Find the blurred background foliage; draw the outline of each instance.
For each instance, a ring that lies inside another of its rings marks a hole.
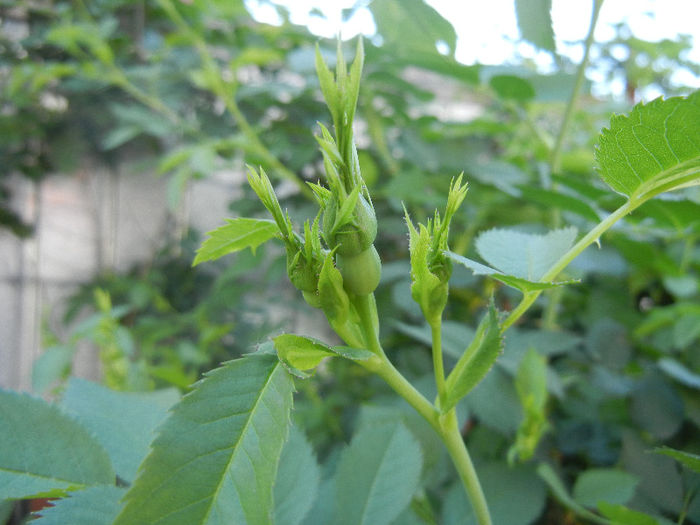
[[[307,183],[320,178],[320,156],[312,133],[330,118],[321,100],[313,64],[316,36],[291,23],[285,9],[277,7],[283,23],[277,27],[256,22],[243,2],[234,0],[121,0],[29,2],[0,1],[0,89],[0,224],[22,237],[32,231],[11,208],[12,177],[42,178],[75,170],[83,157],[108,166],[137,161],[155,176],[167,176],[169,205],[176,210],[189,183],[228,166],[262,165],[281,187],[291,216],[302,219],[314,214]],[[699,480],[668,458],[646,452],[663,445],[696,453],[700,452],[700,192],[690,189],[650,202],[604,237],[600,249],[588,249],[566,272],[582,283],[548,293],[509,334],[505,352],[489,375],[461,406],[465,438],[478,464],[496,524],[576,523],[570,511],[548,492],[534,466],[546,460],[582,506],[590,506],[596,475],[627,473],[603,497],[675,522],[700,523]],[[697,76],[700,67],[682,57],[693,41],[687,36],[661,42],[640,41],[622,24],[614,41],[596,44],[594,67],[626,85],[627,100],[593,98],[587,82],[554,165],[553,157],[562,116],[575,82],[576,64],[555,53],[546,16],[537,23],[518,13],[523,38],[554,55],[557,70],[543,75],[528,61],[498,66],[462,65],[453,59],[456,35],[450,23],[421,1],[377,0],[369,4],[378,34],[365,43],[367,57],[360,96],[358,138],[360,162],[378,210],[383,276],[377,295],[385,347],[401,370],[430,392],[429,327],[420,324],[420,309],[410,300],[407,240],[402,203],[419,222],[444,205],[450,179],[463,171],[471,187],[464,208],[453,218],[452,250],[470,256],[476,233],[495,226],[515,226],[526,232],[572,224],[585,232],[623,201],[601,184],[592,165],[596,137],[613,112],[629,109],[641,88],[651,85],[670,96],[690,91],[668,81],[671,72],[684,68]],[[100,352],[106,384],[116,389],[141,390],[174,385],[185,391],[203,372],[246,352],[286,326],[295,312],[313,313],[285,284],[283,252],[270,247],[192,269],[191,262],[203,232],[175,230],[153,250],[153,257],[123,274],[106,273],[85,284],[71,299],[65,322],[72,327],[68,339],[45,334],[45,351],[35,368],[34,386],[39,393],[54,389],[69,375],[77,343],[89,339]],[[422,490],[400,523],[462,523],[466,503],[434,435],[375,378],[344,360],[333,360],[310,380],[299,382],[295,419],[311,440],[327,474],[332,471],[340,443],[348,441],[358,423],[378,417],[403,419],[421,442],[425,461]],[[509,309],[518,299],[514,291],[455,268],[444,330],[445,350],[453,365],[491,294],[500,308]],[[523,393],[540,364],[546,368],[546,397],[532,409]],[[246,187],[230,205],[231,216],[261,214],[260,206]],[[323,52],[333,61],[335,42],[320,41]],[[533,350],[542,360],[524,358]],[[521,420],[534,409],[538,418]]]

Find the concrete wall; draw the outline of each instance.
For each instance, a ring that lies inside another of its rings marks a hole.
[[[34,235],[23,241],[0,229],[0,387],[30,391],[32,364],[42,350],[42,324],[62,336],[66,331],[61,322],[64,301],[79,285],[105,269],[125,270],[138,261],[149,259],[165,237],[166,229],[183,228],[189,224],[205,232],[218,225],[227,214],[227,203],[239,194],[242,174],[234,172],[222,172],[191,185],[186,194],[182,206],[174,213],[168,210],[166,194],[167,180],[148,173],[135,173],[126,169],[111,171],[104,168],[87,167],[70,176],[53,175],[37,185],[18,177],[12,181],[14,208],[29,222],[37,226]],[[99,365],[93,350],[86,344],[75,359],[76,375],[95,379],[99,378]]]

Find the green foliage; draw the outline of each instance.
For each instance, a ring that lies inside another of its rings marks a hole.
[[[193,263],[195,265],[207,261],[216,259],[225,255],[249,248],[254,252],[257,247],[273,237],[278,233],[278,228],[274,222],[266,220],[238,218],[227,220],[228,224],[208,233],[209,237],[202,245]]]
[[[69,496],[56,502],[51,506],[41,511],[36,523],[43,525],[62,525],[69,523],[76,525],[111,525],[119,512],[121,505],[120,501],[127,489],[113,486],[104,485],[91,487],[75,492],[71,492]]]
[[[48,173],[71,169],[88,156],[103,167],[153,169],[169,179],[168,199],[173,212],[192,181],[247,162],[249,186],[230,205],[232,220],[210,234],[195,257],[198,233],[180,234],[169,228],[158,256],[119,275],[104,275],[82,289],[70,303],[68,321],[82,320],[62,337],[46,333],[46,349],[34,370],[35,391],[57,396],[59,407],[17,396],[4,405],[60,422],[42,435],[1,444],[0,453],[14,459],[27,449],[44,458],[70,435],[80,438],[58,468],[80,456],[103,464],[102,478],[79,481],[43,479],[14,498],[40,491],[65,496],[40,520],[59,523],[121,522],[378,523],[489,523],[480,485],[494,524],[558,523],[579,518],[595,523],[649,524],[700,520],[692,478],[700,424],[698,336],[700,202],[697,194],[698,93],[629,107],[617,100],[591,98],[582,73],[586,67],[625,81],[629,102],[651,84],[670,94],[688,94],[670,80],[670,71],[698,69],[681,55],[690,39],[652,43],[630,38],[620,26],[617,40],[598,46],[601,58],[572,74],[569,59],[555,53],[549,0],[514,4],[522,38],[553,54],[553,74],[541,75],[526,61],[506,66],[466,66],[453,60],[457,34],[447,21],[423,1],[377,0],[369,4],[379,35],[358,42],[352,66],[340,45],[327,44],[289,21],[271,27],[253,21],[243,2],[99,2],[80,7],[58,0],[50,12],[25,4],[29,37],[0,43],[7,109],[0,118],[0,152],[6,169],[38,181]],[[311,313],[319,308],[345,346],[328,345],[305,335],[278,334],[290,318]],[[77,348],[87,340],[99,351],[107,384],[123,393],[68,378]],[[188,393],[167,416],[174,392],[147,394],[142,391],[173,385]],[[301,375],[289,441],[292,380],[287,371]],[[620,112],[599,138],[594,160],[595,137],[612,110]],[[283,305],[283,322],[269,322],[271,304]],[[0,223],[5,223],[8,192],[0,190]],[[285,274],[301,293],[295,300],[281,282]],[[603,180],[621,196],[609,191],[592,174],[596,158]],[[270,338],[259,353],[242,358],[257,342]],[[198,377],[224,360],[228,363],[193,386]],[[273,220],[243,218],[262,212],[258,199]],[[463,118],[460,110],[474,106],[479,116]],[[509,451],[525,464],[507,467]],[[96,509],[91,496],[104,497],[104,509]],[[461,208],[466,185],[469,180],[470,200]],[[454,261],[472,270],[451,272]],[[615,61],[621,45],[630,58]],[[275,236],[285,249],[264,243]],[[460,183],[447,181],[464,170]]]
[[[114,480],[114,471],[108,454],[99,442],[84,428],[61,410],[39,399],[23,394],[0,391],[0,412],[3,424],[0,428],[0,500],[33,497],[58,497],[66,492],[98,484],[112,484]]]
[[[632,198],[647,198],[661,192],[698,183],[700,175],[700,131],[696,123],[700,120],[700,96],[697,92],[686,98],[657,99],[649,103],[636,106],[629,116],[618,116],[613,118],[609,129],[605,129],[600,137],[596,157],[602,178],[611,188]]]
[[[354,437],[348,448],[341,453],[334,481],[336,489],[336,506],[333,514],[338,523],[344,525],[376,524],[380,525],[391,523],[409,503],[418,485],[422,463],[421,451],[418,443],[404,425],[387,423],[382,425],[361,428]]]
[[[221,521],[231,518],[249,523],[269,523],[274,510],[272,489],[283,444],[287,437],[292,399],[292,382],[277,359],[270,354],[255,354],[229,363],[207,375],[198,388],[176,405],[158,435],[138,477],[125,496],[124,507],[114,523],[153,523],[157,521],[175,523],[206,523],[210,520]]]

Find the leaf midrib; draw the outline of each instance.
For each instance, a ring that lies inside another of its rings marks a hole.
[[[280,366],[278,361],[270,371],[254,403],[249,412],[250,417],[248,417],[244,426],[239,435],[238,439],[233,443],[231,456],[224,469],[221,477],[213,494],[211,499],[212,503],[209,507],[206,514],[203,518],[202,523],[206,523],[214,506],[214,502],[216,501],[223,484],[226,474],[230,469],[236,457],[239,450],[238,446],[247,432],[250,426],[257,408],[268,388],[271,384],[273,376]],[[246,513],[241,502],[241,506],[244,514]],[[237,487],[235,492],[238,492]]]

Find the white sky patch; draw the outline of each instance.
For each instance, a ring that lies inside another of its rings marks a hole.
[[[533,60],[543,72],[550,71],[554,64],[549,54],[523,42],[518,42],[519,36],[513,0],[489,0],[485,2],[466,0],[425,0],[453,25],[458,36],[455,57],[461,63],[495,65],[514,63],[519,56]],[[695,3],[700,8],[700,2],[693,0],[604,0],[595,34],[595,40],[602,43],[615,37],[614,25],[626,21],[634,35],[643,40],[657,41],[665,38],[674,39],[681,33],[693,36],[693,47],[685,58],[700,64],[700,25],[697,20],[700,9],[693,10],[691,5]],[[353,6],[357,0],[273,0],[290,11],[290,18],[293,23],[307,26],[312,33],[330,39],[339,34],[344,40],[360,34],[371,37],[377,31],[370,12],[366,7],[358,9],[350,19],[342,24],[342,10]],[[584,40],[588,30],[591,16],[592,0],[552,0],[552,19],[557,51],[577,63],[582,59]],[[247,5],[257,20],[278,25],[282,20],[267,0],[247,0]],[[672,79],[680,84],[696,88],[700,87],[700,80],[687,72],[680,72]],[[608,87],[612,93],[618,93],[623,86],[614,84]],[[312,9],[322,15],[313,14]]]

